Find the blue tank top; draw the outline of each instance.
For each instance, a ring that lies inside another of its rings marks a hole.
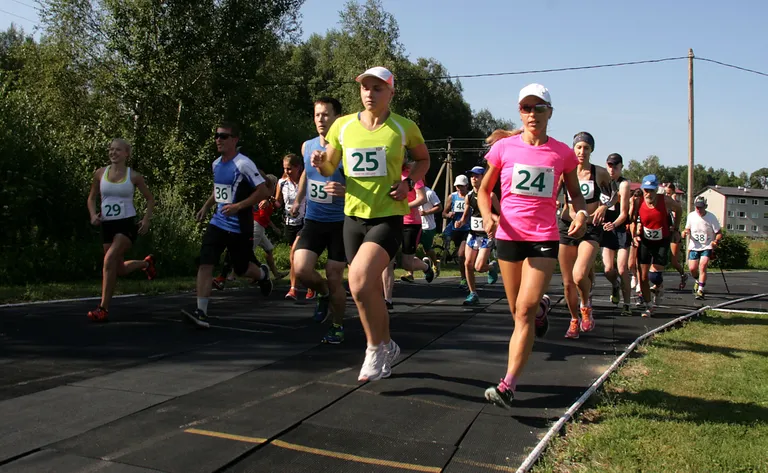
[[[318,150],[324,151],[326,149],[321,145],[319,136],[304,143],[304,159],[306,178],[306,206],[305,219],[321,222],[339,222],[345,219],[344,209],[345,201],[344,197],[334,197],[327,194],[324,190],[324,186],[328,181],[338,182],[345,185],[346,181],[343,171],[343,160],[340,160],[339,166],[331,176],[325,177],[315,168],[311,166],[311,156],[313,151]]]
[[[451,193],[451,210],[455,213],[453,218],[455,222],[460,221],[466,209],[464,209],[465,201],[465,197],[461,197],[458,192]],[[462,226],[458,228],[451,228],[455,231],[470,231],[470,223],[468,219],[467,222]]]

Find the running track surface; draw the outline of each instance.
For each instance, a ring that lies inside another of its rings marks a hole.
[[[493,286],[480,284],[481,305],[468,309],[461,306],[465,295],[454,278],[396,284],[391,332],[403,351],[390,379],[364,384],[356,382],[364,354],[365,339],[351,299],[347,300],[346,342],[336,347],[319,343],[326,328],[310,320],[313,304],[283,301],[284,288],[277,288],[267,300],[257,290],[215,292],[210,309],[215,327],[205,332],[181,322],[179,308],[194,304],[194,294],[116,299],[112,308],[112,323],[91,325],[85,315],[94,301],[3,308],[0,314],[0,472],[104,472],[109,473],[176,472],[471,472],[514,471],[545,431],[636,336],[699,307],[762,292],[768,284],[766,273],[727,273],[731,295],[727,295],[720,273],[711,273],[706,302],[694,301],[690,291],[669,290],[656,318],[621,317],[608,300],[609,284],[599,275],[594,299],[597,328],[576,341],[563,339],[569,321],[563,301],[552,310],[550,332],[537,343],[518,389],[515,409],[507,410],[485,403],[483,389],[496,383],[505,371],[511,320],[500,282]],[[741,309],[768,310],[767,303],[755,301],[734,306]],[[551,284],[553,303],[563,293],[558,275]],[[679,280],[667,272],[668,286]]]

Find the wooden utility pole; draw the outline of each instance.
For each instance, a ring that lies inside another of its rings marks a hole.
[[[694,206],[694,100],[693,77],[693,66],[694,54],[692,49],[689,49],[688,58],[688,93],[689,105],[688,109],[689,117],[688,123],[689,127],[689,144],[688,167],[688,200],[687,205],[688,213],[693,212]]]

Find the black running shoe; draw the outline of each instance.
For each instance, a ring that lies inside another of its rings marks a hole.
[[[327,317],[329,309],[330,295],[321,296],[319,294],[317,297],[316,307],[313,316],[313,320],[318,323],[324,323]]]
[[[270,272],[268,266],[262,263],[261,268],[265,277],[257,282],[261,290],[262,295],[266,297],[270,295],[273,289],[273,282],[270,276]]]
[[[509,409],[513,407],[514,393],[511,389],[506,388],[502,380],[498,386],[493,386],[486,389],[485,394],[485,398],[492,403],[498,406]]]
[[[182,309],[181,313],[185,316],[185,320],[193,323],[199,327],[204,328],[210,328],[208,321],[208,316],[201,309],[197,308],[193,310]]]

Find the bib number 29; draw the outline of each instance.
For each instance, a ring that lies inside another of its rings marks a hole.
[[[515,163],[513,170],[513,176],[511,188],[511,193],[545,198],[551,198],[554,186],[554,169],[551,167],[529,166]]]
[[[111,204],[105,204],[103,210],[103,216],[108,219],[112,219],[119,218],[122,214],[122,210],[121,205],[117,203]]]

